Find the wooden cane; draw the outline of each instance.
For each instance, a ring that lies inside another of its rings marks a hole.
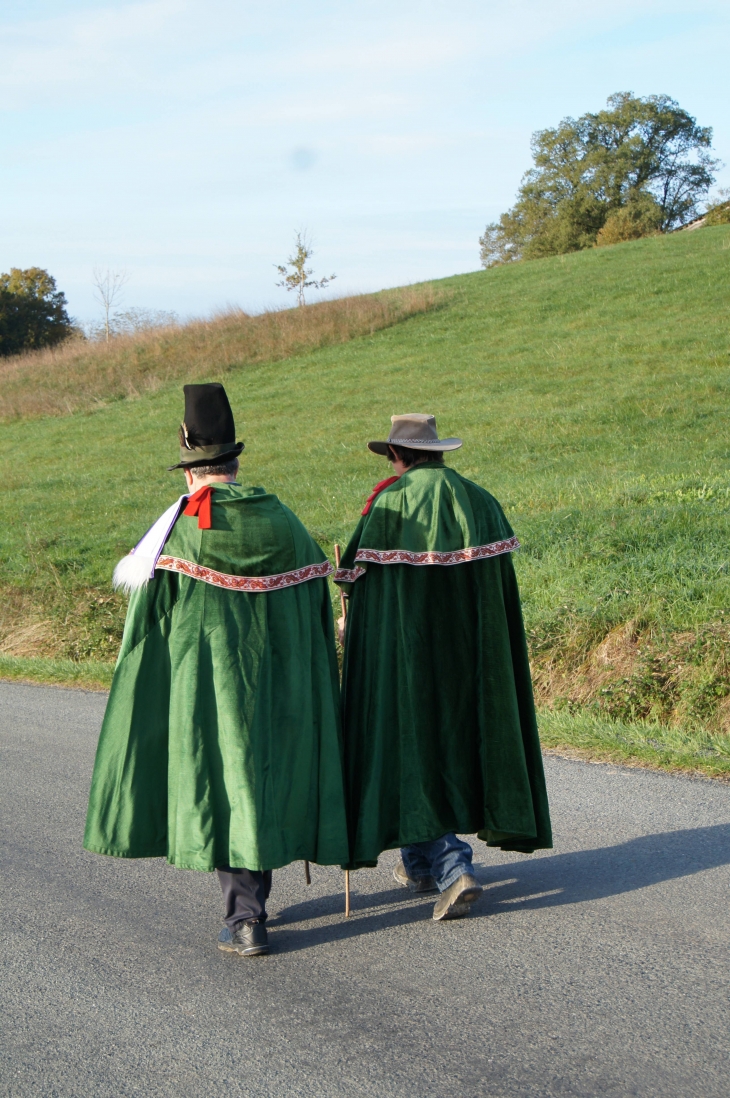
[[[308,860],[304,860],[305,883],[309,886],[311,883],[310,864]]]
[[[345,870],[345,918],[350,917],[351,910],[350,899],[350,874],[349,870]],[[345,595],[340,587],[340,599],[342,616],[346,621],[347,613],[347,605]],[[341,556],[339,544],[334,544],[334,551],[336,567],[339,568]]]
[[[347,613],[347,609],[346,598],[341,588],[339,590],[342,616],[346,619]],[[336,566],[339,570],[341,557],[339,544],[334,544],[334,550]]]

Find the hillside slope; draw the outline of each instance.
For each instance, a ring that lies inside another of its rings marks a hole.
[[[213,366],[218,374],[253,364],[270,363],[344,342],[385,328],[438,305],[432,286],[426,285],[332,299],[306,306],[270,311],[252,316],[234,307],[207,319],[147,329],[132,335],[122,335],[107,342],[73,338],[55,346],[0,359],[0,422],[50,415],[64,415],[100,407],[112,401],[155,391],[168,382],[207,372]]]
[[[621,720],[641,718],[726,732],[730,726],[729,624],[730,442],[728,438],[730,227],[722,226],[474,273],[434,284],[447,304],[372,335],[272,364],[230,367],[224,378],[246,446],[242,478],[277,492],[301,517],[326,549],[348,537],[371,485],[385,474],[385,463],[366,451],[365,440],[382,436],[393,412],[423,410],[436,413],[441,431],[466,440],[452,464],[499,497],[525,548],[517,557],[538,692],[544,704],[570,709],[589,708]],[[0,428],[5,488],[0,499],[0,548],[4,612],[0,625],[0,653],[112,660],[118,644],[124,604],[109,590],[111,567],[182,488],[180,475],[164,471],[174,458],[183,397],[178,381],[90,413],[8,423]],[[205,376],[218,377],[214,355]]]

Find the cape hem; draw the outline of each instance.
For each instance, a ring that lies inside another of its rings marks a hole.
[[[167,848],[132,852],[127,850],[121,850],[83,844],[83,849],[94,854],[128,860],[136,860],[152,858],[165,858],[168,864],[178,869],[188,870],[200,872],[214,872],[216,868],[215,864],[181,860],[170,856]],[[330,861],[317,861],[318,852],[308,857],[304,854],[299,853],[285,861],[276,859],[271,866],[256,865],[244,867],[253,871],[274,870],[280,869],[299,861],[307,860],[313,865],[325,866],[342,864],[342,856]],[[242,859],[236,859],[238,864]]]
[[[100,855],[126,859],[134,859],[167,857],[167,848],[148,850],[141,852],[132,853],[125,851],[97,846],[88,845],[84,843],[82,848],[88,852]]]
[[[493,542],[485,545],[444,552],[435,551],[413,552],[399,549],[385,550],[378,550],[367,548],[358,549],[355,558],[355,562],[368,562],[380,564],[436,565],[447,566],[470,562],[512,552],[520,548],[520,543],[515,535],[507,539]]]
[[[366,852],[351,860],[349,864],[343,863],[341,868],[353,871],[362,868],[371,868],[377,866],[379,857],[387,851],[397,849],[421,842],[429,842],[452,830],[456,835],[475,836],[491,848],[499,848],[506,852],[533,853],[537,850],[553,849],[552,836],[529,834],[517,831],[497,831],[491,828],[470,826],[462,827],[463,820],[450,827],[443,822],[422,833],[418,832],[419,838],[401,836],[381,849],[377,855]]]

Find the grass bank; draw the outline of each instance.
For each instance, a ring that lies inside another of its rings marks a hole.
[[[596,713],[570,713],[565,711],[545,710],[540,715],[539,725],[542,745],[549,752],[583,759],[661,770],[676,773],[693,773],[705,777],[730,781],[730,738],[726,735],[713,733],[699,728],[685,729],[644,721],[616,721]]]
[[[480,272],[442,281],[429,289],[443,304],[419,310],[395,323],[273,362],[218,360],[213,344],[180,379],[225,381],[246,446],[242,474],[247,483],[263,484],[293,507],[327,551],[348,538],[372,484],[382,476],[384,463],[367,452],[365,440],[382,436],[392,412],[415,410],[435,412],[441,430],[466,440],[451,463],[499,497],[523,545],[517,563],[539,705],[561,716],[625,726],[654,726],[692,736],[725,736],[730,730],[730,563],[730,438],[727,419],[730,391],[730,228],[722,226]],[[0,498],[0,656],[110,662],[118,646],[125,605],[108,586],[113,565],[182,488],[181,477],[165,472],[176,456],[176,429],[182,415],[181,381],[157,379],[156,387],[66,415],[8,420],[0,428],[5,490]]]
[[[644,721],[617,721],[595,712],[572,713],[565,710],[546,709],[539,713],[540,740],[546,752],[575,758],[635,767],[664,770],[673,773],[689,773],[730,782],[730,737],[703,729],[685,729]],[[69,687],[94,691],[107,691],[112,683],[113,664],[107,662],[75,661],[67,659],[21,658],[0,656],[0,680]]]
[[[111,684],[114,665],[106,662],[90,661],[79,662],[66,659],[23,658],[0,656],[0,680],[29,682],[47,685],[67,686],[96,691],[108,690]]]

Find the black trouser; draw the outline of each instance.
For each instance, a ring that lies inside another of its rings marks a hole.
[[[243,868],[233,868],[229,866],[217,867],[217,873],[222,889],[225,908],[224,922],[232,931],[239,922],[258,919],[266,920],[265,906],[271,890],[272,878],[272,871],[253,871]]]

